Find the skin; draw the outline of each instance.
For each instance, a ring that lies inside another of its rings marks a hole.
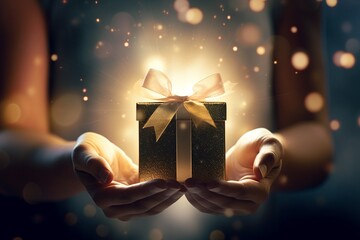
[[[275,35],[273,60],[277,62],[273,70],[276,132],[272,133],[265,129],[256,129],[243,135],[233,147],[227,152],[226,165],[226,181],[217,181],[209,183],[205,183],[190,179],[184,183],[187,188],[186,198],[199,210],[206,213],[221,214],[230,210],[235,214],[247,214],[256,212],[258,208],[268,197],[271,191],[291,191],[307,189],[317,186],[325,180],[331,168],[333,150],[331,136],[328,126],[326,107],[325,79],[321,56],[320,27],[320,8],[315,1],[287,1],[281,14],[275,17],[274,25]],[[316,92],[325,98],[322,110],[315,113],[310,112],[305,108],[304,99],[310,92]],[[300,50],[304,51],[309,55],[310,63],[307,68],[295,74],[295,70],[291,63],[292,54]],[[294,35],[290,30],[292,26],[297,26],[298,32]],[[260,166],[265,164],[266,168]]]
[[[276,118],[278,129],[274,134],[266,129],[255,129],[244,134],[228,152],[226,162],[226,181],[199,182],[195,179],[189,179],[182,185],[174,181],[156,180],[138,183],[137,167],[122,150],[103,136],[96,133],[84,133],[75,141],[67,141],[51,133],[49,129],[48,114],[48,68],[47,63],[48,55],[45,22],[36,0],[5,0],[0,2],[0,52],[2,61],[0,67],[0,157],[0,194],[22,196],[28,201],[43,201],[64,199],[86,190],[108,217],[126,220],[139,216],[145,216],[159,213],[175,202],[185,193],[190,203],[200,211],[215,214],[222,214],[229,209],[236,214],[244,214],[253,213],[268,197],[271,189],[288,190],[297,190],[315,186],[323,181],[327,174],[326,168],[331,160],[331,138],[326,125],[326,112],[309,113],[304,107],[304,98],[309,92],[316,91],[324,95],[322,68],[317,51],[308,51],[312,62],[307,69],[296,76],[298,85],[294,86],[288,83],[289,76],[294,77],[294,72],[289,64],[291,53],[307,38],[293,39],[286,35],[289,28],[279,25],[276,31],[290,42],[296,42],[287,48],[278,47],[282,43],[275,42],[275,58],[279,63],[274,68],[275,95],[277,110]],[[287,178],[286,184],[276,180],[279,175]],[[319,44],[319,40],[312,40],[310,46]],[[319,71],[318,78],[312,78],[314,71]],[[313,27],[318,28],[318,21],[314,22]],[[306,44],[301,48],[308,49]],[[19,8],[20,2],[23,8]]]

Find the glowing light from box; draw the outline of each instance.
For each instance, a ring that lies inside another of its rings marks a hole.
[[[146,71],[151,68],[162,71],[165,71],[166,69],[165,62],[161,57],[157,56],[150,56],[146,61],[144,68]]]

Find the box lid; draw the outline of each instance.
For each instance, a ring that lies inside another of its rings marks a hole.
[[[136,120],[139,121],[146,121],[156,109],[162,102],[140,102],[136,104]],[[224,102],[203,102],[206,107],[208,110],[214,121],[217,121],[226,120],[226,103]],[[184,115],[181,111],[181,119]]]

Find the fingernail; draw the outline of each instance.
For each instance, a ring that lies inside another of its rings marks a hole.
[[[103,183],[107,183],[110,175],[110,172],[109,172],[105,170],[104,170],[100,172],[99,176],[99,180]]]
[[[259,165],[259,169],[263,178],[265,178],[267,173],[267,166],[263,164],[261,165]]]

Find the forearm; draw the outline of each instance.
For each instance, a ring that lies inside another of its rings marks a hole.
[[[75,194],[83,190],[82,186],[75,175],[71,158],[71,153],[74,143],[66,141],[58,137],[45,133],[41,133],[28,130],[5,130],[0,133],[0,194],[7,195],[24,196],[28,201],[58,200],[66,198]]]
[[[316,122],[307,122],[292,126],[276,133],[276,135],[280,140],[284,147],[284,155],[282,169],[281,173],[274,185],[273,189],[278,190],[299,190],[317,186],[325,180],[330,170],[332,158],[332,142],[330,132],[324,125]]]

